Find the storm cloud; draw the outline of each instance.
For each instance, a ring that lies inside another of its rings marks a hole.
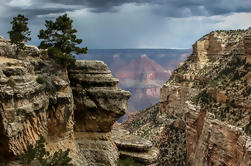
[[[78,30],[78,35],[84,39],[89,48],[187,48],[191,47],[192,43],[204,34],[216,29],[231,29],[246,28],[251,26],[250,20],[251,14],[251,0],[42,0],[0,0],[0,36],[8,37],[7,32],[11,27],[10,22],[13,17],[20,13],[29,18],[29,25],[32,32],[32,40],[30,44],[38,45],[39,41],[36,36],[42,27],[43,29],[44,21],[48,19],[54,19],[59,15],[67,12],[74,21],[74,25]]]
[[[153,9],[153,14],[158,14],[165,17],[178,17],[201,16],[208,16],[229,14],[235,12],[251,12],[251,0],[43,0],[45,1],[37,0],[13,0],[9,1],[5,0],[1,0],[3,5],[9,8],[9,10],[13,10],[17,11],[24,12],[31,16],[42,15],[57,13],[61,13],[75,10],[87,8],[92,12],[102,13],[109,12],[119,12],[121,6],[125,4],[132,3],[138,5],[143,5],[147,4],[152,5]]]

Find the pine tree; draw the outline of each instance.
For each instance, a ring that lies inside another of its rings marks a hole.
[[[33,147],[33,145],[28,145],[27,150],[23,156],[21,156],[20,161],[21,164],[27,165],[31,165],[32,161],[33,162],[39,163],[40,166],[73,166],[73,164],[71,164],[72,159],[68,156],[70,151],[68,148],[65,152],[60,149],[61,150],[55,152],[53,155],[50,155],[48,151],[46,151],[45,146],[45,141],[44,137],[40,136],[40,138]]]
[[[8,32],[9,34],[10,39],[11,43],[16,44],[17,46],[17,53],[18,55],[19,51],[24,49],[24,43],[32,39],[28,36],[30,36],[30,32],[28,26],[28,18],[27,18],[23,15],[19,14],[17,17],[14,17],[12,23],[11,21],[12,26],[12,30]]]
[[[76,34],[77,30],[72,28],[74,27],[72,25],[73,21],[66,14],[63,15],[58,17],[55,22],[46,20],[45,26],[46,28],[45,30],[41,29],[39,35],[38,34],[39,39],[43,39],[41,43],[40,44],[39,48],[44,49],[48,49],[48,54],[53,57],[59,60],[64,66],[64,67],[74,62],[75,62],[75,57],[71,54],[74,52],[77,54],[83,54],[87,53],[87,47],[83,48],[78,47],[77,45],[81,44],[82,40],[77,38],[75,32]]]

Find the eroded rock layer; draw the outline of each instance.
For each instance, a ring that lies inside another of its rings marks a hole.
[[[134,135],[130,135],[128,131],[118,128],[114,128],[112,131],[112,137],[114,141],[118,148],[120,157],[122,159],[126,158],[130,158],[134,160],[138,166],[152,166],[157,164],[158,159],[159,155],[159,151],[158,148],[152,146],[152,142],[143,138]]]
[[[150,108],[131,116],[122,126],[134,134],[142,136],[151,140],[160,148],[160,156],[159,165],[177,165],[205,166],[212,165],[243,166],[250,165],[251,159],[250,147],[251,119],[251,91],[250,76],[251,72],[250,65],[251,28],[247,30],[225,31],[214,31],[198,40],[193,46],[193,53],[188,57],[187,61],[179,65],[165,85],[161,88],[160,103]]]
[[[75,126],[76,131],[83,132],[87,132],[91,131],[96,132],[107,132],[111,131],[111,128],[115,121],[123,115],[125,114],[127,107],[127,101],[130,97],[130,93],[122,90],[118,88],[118,80],[112,76],[111,72],[108,68],[103,62],[99,61],[78,61],[76,64],[76,68],[71,70],[69,74],[73,91],[75,107],[74,115],[76,123]]]
[[[1,140],[0,146],[1,156],[6,159],[19,155],[25,150],[28,144],[33,144],[38,139],[40,135],[46,135],[47,140],[52,140],[56,142],[64,138],[73,137],[73,98],[71,90],[69,86],[69,81],[67,75],[59,70],[60,66],[55,63],[55,62],[39,58],[39,51],[37,48],[29,46],[21,55],[15,55],[15,47],[10,44],[7,40],[1,38],[0,43],[1,57],[0,66],[0,77],[1,81],[0,90],[0,122],[1,126],[0,130]],[[51,71],[58,71],[56,73]],[[39,78],[41,82],[38,81]]]
[[[33,46],[26,46],[25,50],[17,52],[16,47],[4,38],[0,37],[0,164],[8,162],[13,165],[18,165],[17,157],[23,154],[29,144],[34,144],[39,138],[41,134],[46,139],[46,150],[52,153],[61,149],[63,150],[70,149],[70,156],[74,165],[81,166],[95,165],[112,166],[116,166],[119,155],[117,148],[111,136],[111,129],[114,122],[124,115],[127,108],[127,102],[131,94],[118,88],[118,80],[114,78],[106,65],[100,61],[78,61],[74,69],[68,71],[57,62],[52,59]]]
[[[100,61],[76,61],[76,68],[69,70],[69,77],[71,81],[71,86],[74,98],[74,108],[75,130],[75,136],[76,142],[79,146],[80,151],[86,158],[90,165],[95,165],[115,166],[119,157],[116,145],[115,145],[110,133],[112,126],[121,116],[125,114],[127,107],[127,102],[131,94],[118,88],[118,79],[114,78],[106,65]]]

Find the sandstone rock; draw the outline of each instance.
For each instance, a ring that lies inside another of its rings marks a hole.
[[[141,153],[137,152],[120,151],[120,155],[123,159],[124,156],[125,158],[128,157],[133,158],[137,163],[148,166],[149,165],[156,163],[156,162],[158,159],[159,152],[158,148],[152,148],[146,152]]]
[[[37,83],[36,78],[41,77],[44,79],[48,77],[66,79],[64,74],[60,72],[54,73],[56,75],[51,75],[50,70],[55,70],[55,67],[50,69],[50,66],[42,66],[47,73],[43,71],[43,76],[37,75],[35,71],[36,67],[32,62],[36,61],[37,62],[42,61],[38,58],[31,61],[27,60],[18,60],[10,58],[5,58],[5,63],[0,64],[1,78],[2,82],[0,86],[1,113],[0,117],[1,129],[1,135],[4,139],[1,140],[1,154],[0,156],[8,159],[22,154],[27,147],[27,145],[35,143],[38,138],[39,140],[39,135],[45,136],[47,143],[47,148],[51,150],[51,152],[59,150],[59,148],[65,150],[69,147],[72,151],[72,156],[77,152],[73,140],[73,98],[71,90],[68,82],[61,86],[60,92],[55,89],[55,91],[50,91],[47,86],[50,80],[45,80],[44,84]],[[59,146],[62,141],[62,137],[66,138],[64,146]],[[55,98],[55,102],[51,102],[51,98]],[[57,64],[50,63],[55,66],[57,66]],[[66,143],[68,139],[71,143]],[[7,54],[4,56],[8,57],[10,55]]]
[[[38,140],[40,135],[44,136],[46,140],[46,149],[52,154],[60,149],[65,150],[70,149],[70,156],[74,165],[79,166],[95,165],[116,166],[119,155],[117,148],[110,134],[111,127],[116,120],[125,113],[127,106],[127,101],[131,94],[118,88],[118,80],[112,76],[110,71],[106,65],[100,61],[83,61],[77,62],[77,68],[68,73],[58,64],[54,60],[40,56],[40,52],[35,46],[27,46],[22,54],[26,54],[25,56],[17,55],[15,46],[11,45],[9,41],[1,37],[0,40],[0,163],[3,161],[9,161],[9,163],[18,163],[18,161],[10,161],[24,153],[28,144],[33,144]]]
[[[112,131],[112,139],[113,137],[115,143],[118,148],[120,154],[120,158],[131,158],[139,165],[152,165],[156,164],[159,156],[159,152],[158,148],[152,147],[152,142],[138,136],[132,135],[126,130],[118,128],[114,128]]]
[[[152,147],[152,143],[149,141],[145,139],[138,136],[130,135],[129,135],[128,131],[120,129],[113,129],[112,132],[112,138],[114,139],[115,143],[119,149],[132,151],[137,152],[147,151]]]
[[[88,164],[89,165],[97,166],[101,165],[110,166],[115,166],[117,165],[117,161],[119,157],[119,154],[116,146],[111,138],[111,137],[110,133],[106,133],[88,132],[76,132],[75,134],[75,138],[77,145],[78,143],[80,154],[81,154],[85,157]]]
[[[100,165],[113,166],[117,165],[117,160],[119,156],[116,145],[111,137],[110,132],[113,125],[122,115],[124,115],[127,108],[127,102],[131,94],[118,88],[118,79],[114,78],[106,65],[100,61],[77,61],[75,68],[69,71],[69,76],[71,83],[71,87],[73,91],[74,101],[74,106],[75,132],[76,142],[80,148],[80,153],[84,155],[89,165]]]
[[[226,103],[227,99],[226,92],[225,91],[221,91],[217,93],[216,91],[215,95],[214,93],[212,97],[217,101],[215,102],[222,103]]]
[[[16,48],[15,46],[10,44],[9,40],[2,38],[0,38],[0,56],[3,56],[12,58],[16,58]]]
[[[127,101],[130,97],[130,93],[122,90],[118,88],[118,80],[113,77],[112,76],[110,71],[104,63],[100,61],[77,61],[75,69],[70,70],[69,75],[71,82],[71,86],[73,90],[75,105],[75,109],[76,131],[80,131],[85,132],[85,131],[92,132],[107,132],[111,131],[111,128],[114,123],[120,116],[124,115],[127,108]]]
[[[188,149],[188,161],[189,165],[197,166],[206,165],[221,165],[223,162],[227,165],[233,165],[244,166],[250,164],[250,160],[246,160],[245,157],[250,155],[245,147],[248,142],[248,137],[244,135],[242,130],[234,126],[229,125],[218,120],[214,119],[214,116],[198,108],[198,110],[188,110],[186,118],[187,120],[187,125],[186,132],[188,135],[187,139]]]
[[[25,51],[27,54],[27,55],[31,56],[36,57],[40,56],[40,51],[36,46],[30,45],[26,45]]]
[[[160,91],[160,102],[154,106],[139,112],[131,117],[121,125],[124,129],[128,129],[133,134],[141,136],[150,140],[160,149],[159,165],[167,165],[178,166],[187,165],[196,166],[223,165],[230,166],[234,165],[239,166],[250,165],[250,149],[248,145],[250,140],[249,127],[251,117],[249,77],[250,73],[248,62],[249,62],[250,46],[250,28],[249,30],[223,31],[214,31],[204,36],[193,45],[193,52],[184,63],[175,69],[171,77],[163,86]],[[160,116],[163,120],[158,120]]]
[[[251,64],[251,33],[249,32],[244,38],[244,42],[245,54],[246,62],[247,64]]]

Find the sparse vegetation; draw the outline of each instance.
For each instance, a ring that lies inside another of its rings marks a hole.
[[[36,82],[40,84],[44,84],[45,82],[44,78],[40,76],[39,75],[36,79]]]
[[[184,73],[188,70],[188,66],[189,67],[187,63],[185,63],[177,69],[176,68],[176,72],[183,73]]]
[[[198,95],[197,95],[192,98],[191,101],[196,104],[200,102],[200,103],[205,104],[210,104],[213,100],[212,95],[211,97],[211,93],[210,95],[206,90],[201,91]]]
[[[251,121],[247,126],[246,124],[245,131],[248,135],[251,135]]]
[[[190,100],[195,104],[197,104],[199,101],[199,96],[197,95],[195,96]]]
[[[137,165],[133,159],[129,157],[128,157],[124,159],[119,159],[118,162],[118,166],[137,166]]]
[[[160,148],[161,150],[160,152],[162,157],[163,155],[165,158],[164,162],[160,163],[160,165],[164,165],[181,166],[185,166],[186,164],[186,138],[184,129],[177,128],[170,126],[169,126],[167,130],[168,134],[167,140],[162,143]]]
[[[35,146],[31,145],[28,145],[27,150],[24,155],[20,158],[20,163],[25,165],[29,165],[34,162],[35,162],[37,166],[38,164],[42,166],[72,166],[74,165],[70,163],[72,159],[68,157],[69,153],[69,150],[63,151],[61,149],[50,156],[48,151],[46,151],[45,146],[45,140],[41,135],[40,138],[36,143]]]
[[[242,95],[245,97],[250,96],[251,94],[251,87],[249,86],[247,87],[242,91]]]

